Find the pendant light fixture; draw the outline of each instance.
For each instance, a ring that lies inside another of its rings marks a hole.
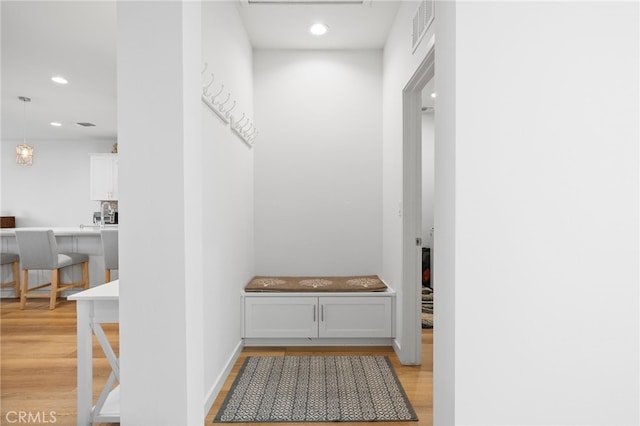
[[[24,121],[23,126],[23,144],[16,146],[16,163],[20,165],[24,165],[28,166],[32,165],[33,159],[33,147],[29,146],[26,142],[26,104],[32,100],[24,96],[20,96],[18,99],[22,101],[24,105],[23,114]]]

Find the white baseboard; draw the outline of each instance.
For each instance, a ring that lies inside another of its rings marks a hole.
[[[401,349],[402,351],[401,346],[397,339],[395,338],[394,337],[392,344],[394,351],[400,359]]]
[[[302,346],[391,346],[394,339],[390,338],[306,338],[244,338],[244,343],[246,347],[265,347]]]
[[[211,387],[206,394],[204,409],[204,415],[207,416],[215,400],[218,395],[244,347],[244,341],[240,340],[227,362],[222,372],[218,376]]]

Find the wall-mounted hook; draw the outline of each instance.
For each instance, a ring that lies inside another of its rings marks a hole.
[[[252,136],[246,137],[246,141],[251,145],[253,145],[255,138],[257,134],[257,132],[255,132]]]
[[[249,138],[254,138],[257,133],[257,128],[254,127],[252,131],[246,135]]]
[[[229,113],[235,108],[236,104],[236,99],[235,101],[234,99],[233,104],[230,108],[225,111],[223,111],[226,117],[229,118],[230,114]]]
[[[208,63],[205,62],[202,69],[201,74],[204,74],[208,66]]]
[[[215,79],[215,76],[213,72],[211,75],[211,81],[204,87],[203,88],[203,93],[205,96],[209,96],[208,89],[213,83]]]
[[[245,131],[245,127],[249,126],[248,129],[250,129],[252,125],[251,124],[251,120],[248,119],[247,123],[246,123],[238,129],[240,132],[244,132]]]
[[[241,118],[239,120],[235,121],[235,126],[233,126],[237,129],[240,129],[242,125],[241,124],[242,122],[245,118],[245,114],[243,111]]]
[[[250,131],[254,128],[252,123],[247,129],[243,129],[242,132],[242,133],[245,137],[248,136]]]
[[[214,100],[223,92],[224,88],[224,84],[222,84],[220,89],[218,93],[217,93],[211,97],[211,102],[213,105],[217,105],[218,103]]]
[[[231,94],[229,93],[228,92],[226,100],[218,104],[219,105],[219,109],[222,113],[224,104],[226,104],[230,99]]]

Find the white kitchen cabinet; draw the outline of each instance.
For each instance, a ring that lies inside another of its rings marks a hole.
[[[118,201],[118,159],[117,154],[90,154],[90,199],[98,201]]]
[[[393,336],[392,317],[392,296],[340,296],[325,296],[265,297],[261,295],[247,295],[244,299],[244,338],[388,338]]]

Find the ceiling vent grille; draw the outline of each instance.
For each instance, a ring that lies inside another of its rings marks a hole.
[[[434,0],[422,0],[419,5],[417,10],[414,15],[413,20],[412,45],[413,51],[414,53],[434,19],[434,7],[435,5]]]
[[[287,5],[363,5],[365,2],[365,0],[247,0],[248,5],[257,4]]]

